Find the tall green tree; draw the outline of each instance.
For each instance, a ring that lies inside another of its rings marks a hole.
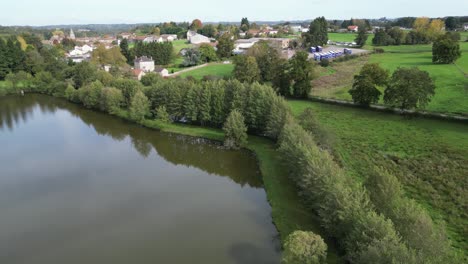
[[[454,63],[457,59],[461,57],[461,52],[459,42],[452,39],[447,35],[439,37],[433,44],[432,51],[432,59],[433,63],[447,64]]]
[[[72,79],[76,88],[78,88],[90,83],[96,80],[96,75],[97,71],[96,67],[92,64],[88,62],[84,61],[86,62],[79,63],[74,66],[72,70]]]
[[[186,67],[192,66],[199,65],[202,61],[201,55],[199,50],[194,48],[188,48],[185,53],[183,57],[184,61],[183,59],[182,65]]]
[[[415,68],[398,68],[393,74],[384,93],[384,102],[389,105],[403,109],[423,108],[431,101],[431,97],[435,94],[435,85],[428,72],[419,70],[420,69],[413,67]]]
[[[359,28],[359,31],[357,36],[355,40],[357,46],[359,47],[363,47],[365,45],[368,38],[368,36],[367,32],[365,28]]]
[[[219,37],[218,42],[217,49],[217,53],[219,58],[227,58],[231,57],[232,53],[232,51],[234,48],[234,41],[233,36],[229,33],[224,33],[223,35]]]
[[[311,82],[314,76],[313,68],[313,64],[309,61],[307,52],[299,51],[293,56],[289,62],[290,66],[289,77],[292,82],[292,86],[293,96],[299,98],[307,98],[309,95],[312,88]]]
[[[381,93],[376,87],[371,78],[367,75],[355,75],[352,89],[349,90],[349,94],[350,93],[354,102],[360,105],[364,106],[368,106],[373,103],[377,103],[381,94]]]
[[[250,28],[250,23],[247,17],[243,17],[241,21],[240,27],[242,31],[243,30],[245,32],[249,30]]]
[[[8,53],[6,48],[6,44],[2,38],[0,38],[0,80],[4,80],[8,73],[11,71],[8,64],[8,58],[7,60]]]
[[[446,18],[445,23],[447,30],[454,30],[460,27],[461,26],[460,19],[457,17],[456,17],[451,16]]]
[[[149,108],[149,103],[148,99],[144,94],[142,91],[138,90],[133,97],[129,108],[130,114],[130,118],[135,121],[140,122],[144,120],[145,116],[149,114],[150,109]]]
[[[201,44],[199,48],[200,56],[201,60],[204,62],[210,62],[217,61],[218,59],[216,51],[210,44],[204,43],[205,44]]]
[[[260,80],[260,71],[258,67],[258,65],[254,57],[250,56],[236,56],[234,62],[235,66],[233,71],[234,77],[238,80],[242,82],[252,83]]]
[[[361,69],[361,70],[359,74],[368,76],[371,80],[373,84],[378,86],[382,86],[386,85],[389,77],[389,71],[385,69],[384,69],[377,63],[366,63]]]
[[[265,41],[259,41],[252,47],[247,51],[247,55],[255,58],[259,68],[260,72],[260,80],[263,82],[267,82],[272,81],[275,75],[275,68],[278,64],[280,59],[280,51],[270,45]]]
[[[132,54],[132,52],[129,47],[128,39],[124,38],[120,43],[120,47],[122,55],[125,57],[128,64],[133,65],[134,58],[134,54]]]
[[[272,84],[276,91],[280,94],[284,96],[288,97],[293,95],[293,92],[291,88],[291,80],[289,77],[289,64],[286,59],[280,59],[274,69],[274,76],[272,80]]]
[[[244,146],[247,142],[247,128],[244,121],[244,118],[241,113],[237,110],[233,110],[229,115],[223,127],[223,130],[225,134],[224,145],[229,148],[237,149]]]
[[[303,33],[303,45],[306,49],[307,48],[314,46],[318,46],[325,45],[328,41],[328,24],[325,18],[326,17],[319,17],[312,21],[309,27],[309,32]]]

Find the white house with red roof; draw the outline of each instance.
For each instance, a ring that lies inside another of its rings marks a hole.
[[[348,31],[357,32],[358,32],[358,26],[354,25],[350,25],[349,27],[348,25]]]

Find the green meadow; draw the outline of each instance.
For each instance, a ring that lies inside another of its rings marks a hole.
[[[374,166],[385,168],[399,178],[408,196],[416,200],[425,207],[436,221],[445,221],[450,238],[455,247],[462,250],[467,256],[468,248],[468,192],[468,136],[466,124],[456,123],[447,121],[418,118],[407,118],[398,115],[357,108],[306,101],[290,100],[289,104],[297,117],[308,107],[313,109],[318,127],[318,141],[327,146],[341,165],[346,169],[349,175],[363,181],[373,172]]]
[[[234,64],[228,64],[214,63],[216,64],[211,64],[207,66],[180,74],[179,76],[185,78],[190,76],[196,79],[200,80],[205,76],[215,76],[223,78],[226,77],[230,77],[234,68]]]
[[[368,57],[367,62],[378,63],[384,68],[393,71],[399,67],[417,67],[422,70],[427,71],[434,80],[436,85],[436,93],[427,107],[428,111],[444,112],[456,114],[468,115],[468,78],[468,42],[460,42],[462,53],[462,57],[454,64],[448,65],[432,64],[432,45],[406,45],[382,47],[385,51],[383,54],[372,54]],[[348,92],[352,85],[352,75],[356,74],[363,65],[362,60],[353,60],[346,62],[337,63],[330,66],[333,68],[353,68],[346,78],[339,78],[343,81],[329,87],[324,88],[320,86],[320,81],[318,81],[319,85],[314,88],[312,95],[338,99],[351,100],[351,97]]]

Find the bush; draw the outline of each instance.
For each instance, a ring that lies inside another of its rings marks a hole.
[[[119,89],[106,87],[102,89],[101,94],[101,104],[100,109],[109,113],[113,114],[118,112],[124,101],[124,98],[122,93]]]
[[[386,51],[382,48],[374,48],[374,52],[378,54],[384,53]]]
[[[324,67],[328,67],[330,63],[328,59],[322,59],[319,64],[320,64],[320,66]]]
[[[317,264],[326,262],[326,256],[327,246],[319,235],[317,235],[312,232],[299,231],[295,231],[290,234],[286,240],[283,253],[283,257],[282,261],[286,264]]]

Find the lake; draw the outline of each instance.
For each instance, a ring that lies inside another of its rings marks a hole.
[[[159,132],[136,125],[105,114],[89,110],[61,99],[39,95],[0,97],[0,263],[92,264],[147,263],[234,263],[280,263],[279,235],[272,223],[271,212],[255,157],[247,151],[227,151],[218,144],[201,139]]]

